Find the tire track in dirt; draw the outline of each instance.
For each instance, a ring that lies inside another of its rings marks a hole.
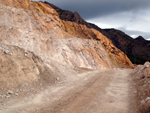
[[[58,84],[55,86],[51,87],[51,86],[34,95],[16,100],[13,100],[8,103],[4,103],[6,104],[5,108],[1,108],[0,113],[20,113],[18,112],[24,113],[28,112],[29,113],[113,113],[138,113],[136,106],[135,100],[133,91],[134,89],[135,88],[131,88],[131,84],[132,80],[131,81],[130,72],[133,70],[98,70],[94,71],[89,71],[82,73],[79,74],[70,78],[65,82]]]

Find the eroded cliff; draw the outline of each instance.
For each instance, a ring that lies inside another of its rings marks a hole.
[[[84,25],[79,24],[75,22],[65,21],[60,19],[58,13],[50,6],[44,3],[40,2],[32,2],[28,0],[25,2],[12,0],[12,1],[1,1],[0,2],[1,19],[0,17],[0,39],[1,43],[10,45],[14,45],[33,52],[39,56],[45,61],[48,60],[52,60],[60,62],[62,64],[66,64],[72,66],[100,69],[100,68],[105,69],[115,67],[134,67],[130,61],[125,54],[118,49],[104,36],[100,32],[93,29],[88,28]]]

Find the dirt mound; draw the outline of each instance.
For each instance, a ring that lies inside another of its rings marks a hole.
[[[131,74],[135,83],[134,85],[136,86],[137,90],[138,91],[134,93],[137,93],[137,96],[139,101],[139,105],[141,112],[142,113],[149,113],[150,111],[150,79],[149,81],[150,77],[150,63],[148,62],[147,62],[143,65],[139,65],[135,68],[133,73]]]
[[[39,90],[44,89],[44,87],[47,87],[61,81],[65,79],[65,76],[72,73],[76,74],[76,71],[72,70],[74,69],[60,64],[54,61],[50,60],[46,62],[43,62],[43,60],[32,52],[19,48],[19,47],[1,44],[0,45],[0,84],[1,82],[0,89],[0,98],[8,98],[11,96],[25,95],[29,93],[34,93]]]

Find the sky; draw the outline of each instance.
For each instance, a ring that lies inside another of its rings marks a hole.
[[[68,10],[73,12],[77,11],[84,20],[88,22],[93,23],[95,24],[101,28],[113,28],[118,29],[124,32],[134,38],[138,37],[140,35],[144,37],[145,39],[150,40],[150,0],[47,0],[47,2],[51,3],[61,8],[61,9]],[[39,1],[37,0],[31,0],[34,1]],[[44,1],[46,0],[42,0],[40,1]]]

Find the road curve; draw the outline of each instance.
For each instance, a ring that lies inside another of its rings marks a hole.
[[[98,72],[90,79],[88,83],[81,87],[79,87],[79,89],[83,89],[72,94],[68,93],[64,98],[68,98],[66,99],[60,99],[59,106],[55,107],[56,108],[51,111],[54,113],[137,113],[138,111],[136,107],[136,103],[134,96],[132,92],[134,90],[131,84],[131,81],[132,83],[129,73],[130,75],[131,70],[106,70],[108,71]]]
[[[52,87],[51,86],[46,89],[45,89],[33,96],[27,97],[25,97],[21,99],[15,100],[10,100],[12,101],[6,103],[5,107],[4,107],[0,109],[0,113],[20,113],[18,112],[25,113],[78,113],[138,113],[138,109],[136,107],[136,102],[134,94],[134,89],[132,86],[132,80],[129,74],[133,71],[131,70],[125,69],[123,70],[104,70],[88,71],[77,75],[73,78],[69,78],[65,83],[62,83]]]

